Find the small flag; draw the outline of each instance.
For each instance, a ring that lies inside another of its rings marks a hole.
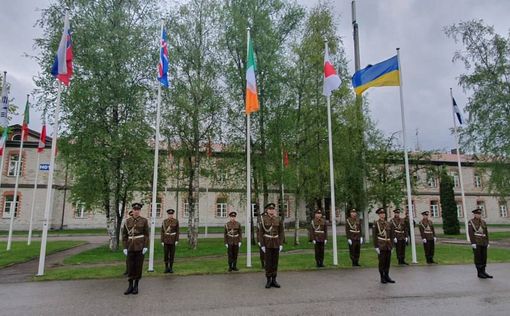
[[[6,72],[4,72],[3,80],[2,84],[1,99],[0,120],[0,126],[4,128],[8,128],[8,108],[9,104],[8,95],[8,89],[6,79]]]
[[[283,155],[283,165],[286,167],[288,167],[289,163],[289,158],[288,153],[284,148]]]
[[[7,139],[8,135],[8,127],[5,127],[4,126],[2,135],[0,139],[0,156],[4,155],[3,154],[3,153]]]
[[[206,153],[208,157],[212,157],[213,154],[212,147],[211,139],[209,137],[207,147],[207,151]]]
[[[22,127],[23,141],[27,141],[28,137],[29,130],[28,126],[29,122],[29,99],[27,94],[27,100],[24,112],[24,115]]]
[[[253,48],[253,44],[250,37],[248,41],[247,57],[246,72],[246,98],[245,102],[246,110],[246,115],[259,110],[259,104],[258,99],[256,79],[255,75],[256,67],[256,63]]]
[[[463,123],[462,115],[458,106],[454,98],[452,97],[453,106],[453,110],[461,126]]]
[[[40,137],[37,149],[38,154],[43,152],[46,145],[46,127],[45,123],[42,127],[41,134],[40,132]]]
[[[329,56],[328,47],[326,44],[324,59],[324,78],[323,95],[326,96],[330,96],[332,91],[337,89],[340,87],[341,81],[334,68],[331,62]]]
[[[162,86],[166,87],[167,89],[169,86],[168,75],[169,61],[168,56],[167,35],[166,31],[163,27],[162,31],[160,43],[160,55],[158,69],[158,80]]]
[[[64,20],[64,27],[60,43],[57,52],[54,63],[51,70],[51,73],[54,77],[68,87],[73,73],[73,66],[72,62],[73,58],[72,47],[71,31],[69,22],[68,11],[66,13]]]
[[[400,76],[398,60],[398,56],[396,56],[374,65],[369,65],[365,68],[358,71],[352,76],[352,84],[356,94],[361,95],[366,90],[371,87],[390,86],[400,86]]]

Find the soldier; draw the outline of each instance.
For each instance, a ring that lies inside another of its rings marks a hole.
[[[242,233],[242,229],[240,223],[236,221],[237,212],[233,211],[229,213],[230,220],[225,224],[224,237],[224,241],[226,249],[227,247],[229,269],[228,270],[229,272],[234,271],[238,271],[237,264],[237,259],[240,246],[241,248]]]
[[[489,248],[489,239],[487,227],[486,223],[481,217],[482,210],[478,208],[473,210],[474,218],[469,221],[468,231],[471,244],[473,250],[474,258],[474,262],[478,273],[478,277],[483,279],[490,278],[494,278],[485,271],[486,268],[487,256],[487,248]]]
[[[259,228],[258,232],[262,250],[265,254],[265,272],[267,281],[265,287],[266,288],[275,287],[280,289],[280,285],[276,282],[279,254],[283,249],[283,241],[284,233],[283,224],[277,215],[274,203],[269,203],[265,207],[267,214],[263,215],[259,224]]]
[[[405,248],[408,241],[408,231],[407,224],[404,219],[400,217],[400,209],[396,209],[392,212],[394,212],[394,216],[390,222],[390,226],[392,231],[393,241],[395,245],[398,262],[399,265],[409,265],[405,260]]]
[[[349,245],[349,249],[350,257],[352,262],[352,266],[360,266],[359,263],[360,252],[361,244],[363,244],[363,239],[362,234],[361,223],[357,216],[357,210],[353,208],[349,212],[349,216],[346,220],[346,225],[345,225],[347,241]]]
[[[384,284],[389,283],[395,283],[395,281],[390,278],[389,273],[390,266],[391,262],[392,240],[392,234],[391,230],[390,225],[386,220],[386,214],[383,208],[376,209],[376,213],[380,218],[374,222],[373,227],[373,239],[375,250],[378,254],[379,266],[379,270],[381,279],[380,282]]]
[[[129,287],[124,293],[125,295],[132,294],[138,294],[138,286],[142,273],[144,255],[147,251],[149,240],[148,220],[140,216],[140,211],[143,205],[140,203],[133,203],[132,206],[133,212],[133,216],[127,219],[122,229],[122,237],[124,248],[123,252],[127,257],[128,275]]]
[[[315,258],[317,267],[324,267],[323,260],[324,262],[324,247],[327,243],[327,226],[326,221],[322,217],[322,212],[319,208],[315,212],[315,217],[312,219],[309,231],[309,240],[314,243],[315,253]]]
[[[435,247],[435,243],[437,239],[435,235],[435,232],[433,224],[428,218],[429,212],[425,211],[420,214],[423,216],[422,220],[418,224],[421,236],[423,242],[426,260],[428,264],[433,264],[437,263],[433,259]]]
[[[126,265],[125,272],[122,274],[125,276],[129,275],[128,274],[127,270],[128,271],[127,267],[128,263],[127,256],[126,259]],[[128,218],[132,217],[132,215],[133,211],[131,209],[128,213]],[[123,219],[122,224],[121,222],[121,227],[123,227],[125,223],[126,219]]]
[[[178,245],[180,232],[179,231],[179,223],[175,216],[175,209],[167,209],[168,218],[163,221],[161,229],[161,243],[164,247],[164,251],[165,273],[173,273],[173,267],[176,245]]]

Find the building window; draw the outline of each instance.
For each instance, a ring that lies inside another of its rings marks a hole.
[[[21,141],[21,134],[14,134],[11,139],[13,141]]]
[[[477,188],[481,188],[482,186],[482,179],[480,175],[479,174],[475,174],[474,179],[474,186]]]
[[[460,201],[456,201],[457,215],[458,218],[463,218],[463,214],[462,203]]]
[[[437,200],[432,200],[434,201],[430,201],[430,213],[432,217],[436,218],[440,216],[439,211],[439,204]]]
[[[161,217],[162,203],[162,199],[161,197],[157,197],[156,202],[156,217],[159,218]],[[152,217],[152,203],[150,203],[149,206],[149,217]],[[152,202],[152,197],[151,200]]]
[[[478,201],[477,202],[477,208],[480,208],[482,211],[482,217],[486,218],[487,216],[485,205],[485,202],[480,200]]]
[[[74,217],[78,219],[82,219],[87,218],[87,211],[86,204],[83,202],[76,202],[74,206]]]
[[[412,217],[415,218],[416,216],[416,207],[415,202],[416,201],[412,200],[412,212],[413,210],[412,215],[413,213]],[[409,213],[409,209],[407,201],[407,198],[404,203],[405,203],[405,212],[408,213]]]
[[[437,178],[434,176],[433,175],[429,175],[427,179],[427,183],[430,188],[436,188],[437,186]]]
[[[227,199],[223,198],[217,198],[216,203],[216,217],[226,218],[227,216]]]
[[[9,156],[8,176],[17,176],[16,171],[18,171],[18,175],[21,175],[24,161],[23,156],[20,163],[19,170],[18,167],[18,163],[19,155],[17,154],[13,154]]]
[[[255,203],[251,203],[251,207],[252,217],[256,217],[255,214],[255,209],[257,206],[257,204]],[[260,209],[259,212],[260,214]]]
[[[460,185],[459,175],[458,172],[451,172],[450,175],[452,177],[453,181],[454,187],[459,187]]]
[[[506,202],[501,201],[499,204],[499,211],[500,217],[508,217],[508,211]]]
[[[289,202],[288,198],[286,198],[284,199],[283,210],[283,214],[285,218],[289,218],[290,217],[290,213]],[[278,208],[278,212],[280,215],[281,199],[278,199],[278,203],[277,208]]]
[[[12,210],[16,210],[14,214],[15,219],[18,215],[20,210],[19,209],[19,194],[17,197],[16,202],[14,202],[13,195],[6,195],[4,200],[3,211],[3,218],[10,218]]]
[[[189,215],[190,209],[189,204],[187,200],[184,200],[183,203],[183,217],[189,217]]]

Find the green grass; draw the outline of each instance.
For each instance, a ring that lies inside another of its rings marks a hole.
[[[17,263],[25,262],[34,259],[38,257],[40,252],[40,241],[33,241],[29,247],[25,241],[14,241],[11,245],[11,251],[6,251],[7,242],[0,242],[0,268],[8,266]],[[74,247],[86,243],[82,241],[49,241],[47,244],[47,254],[53,253]]]
[[[491,240],[495,240],[510,239],[510,230],[509,232],[503,231],[505,232],[501,232],[497,231],[499,232],[489,232],[489,239]],[[440,234],[439,237],[444,238],[461,239],[465,239],[467,235],[463,234],[453,235],[448,235]]]

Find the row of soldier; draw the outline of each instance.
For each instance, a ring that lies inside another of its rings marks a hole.
[[[396,248],[396,255],[399,265],[409,265],[405,260],[405,249],[409,242],[410,221],[406,212],[405,218],[400,216],[401,211],[397,209],[393,211],[394,215],[390,221],[386,221],[386,212],[382,207],[375,211],[379,218],[373,222],[373,244],[378,256],[380,279],[381,283],[396,283],[389,276],[392,249]],[[129,285],[124,294],[138,294],[138,285],[142,275],[143,261],[149,242],[149,229],[147,219],[140,217],[141,203],[133,203],[130,215],[122,225],[122,237],[126,259],[127,274]],[[265,271],[266,281],[266,288],[274,287],[280,289],[280,284],[276,280],[278,267],[279,253],[283,250],[284,236],[284,228],[283,223],[277,214],[274,202],[267,204],[259,222],[257,235],[261,264]],[[473,210],[474,217],[469,223],[469,233],[475,264],[479,278],[493,278],[486,272],[487,250],[489,243],[487,225],[481,217],[481,209]],[[163,221],[161,229],[161,243],[164,248],[165,273],[173,273],[173,266],[176,246],[179,241],[179,223],[172,208],[167,210],[168,218]],[[229,212],[229,220],[224,227],[224,241],[228,256],[228,271],[238,271],[237,264],[237,258],[242,242],[242,225],[236,220],[237,212]],[[316,267],[324,267],[324,250],[327,243],[328,229],[328,224],[321,209],[317,209],[309,226],[309,241],[314,243]],[[361,244],[364,244],[361,222],[355,209],[351,209],[345,225],[347,240],[352,266],[359,266]],[[426,258],[428,264],[437,263],[433,260],[435,245],[437,239],[432,221],[428,217],[428,211],[420,213],[424,216],[418,224]]]

